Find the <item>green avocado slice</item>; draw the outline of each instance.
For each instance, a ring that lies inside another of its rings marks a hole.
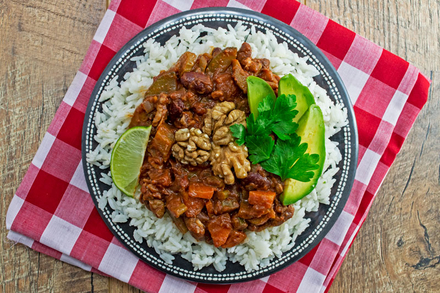
[[[314,175],[310,181],[306,182],[302,182],[292,179],[287,179],[285,182],[284,191],[280,197],[281,201],[284,205],[288,205],[294,203],[310,193],[315,187],[319,178],[322,174],[326,155],[325,144],[325,129],[323,117],[321,110],[316,104],[310,106],[298,123],[299,125],[296,133],[301,137],[301,143],[307,143],[308,145],[307,153],[312,154],[319,154],[319,159],[318,164],[319,168],[314,171]]]
[[[272,97],[274,104],[276,100],[276,96],[273,90],[268,83],[264,80],[260,78],[254,76],[250,76],[246,79],[248,87],[248,91],[247,95],[248,97],[248,101],[251,113],[254,115],[255,120],[258,116],[258,106],[261,101],[269,95]]]
[[[280,79],[279,84],[278,92],[279,96],[283,94],[287,95],[292,94],[296,96],[297,105],[295,109],[298,113],[293,120],[293,122],[298,122],[300,119],[309,108],[310,105],[315,104],[314,98],[309,89],[297,80],[292,74],[289,74],[284,76]]]

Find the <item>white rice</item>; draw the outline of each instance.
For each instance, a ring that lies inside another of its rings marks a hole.
[[[292,248],[295,244],[295,239],[308,227],[310,220],[305,218],[305,212],[317,211],[320,203],[329,204],[330,191],[336,179],[332,178],[338,170],[337,165],[342,158],[336,143],[330,140],[331,136],[339,131],[347,122],[347,114],[342,105],[333,103],[324,89],[318,86],[312,78],[320,73],[311,65],[307,64],[307,60],[290,51],[286,43],[278,43],[274,35],[269,32],[265,34],[256,31],[254,27],[249,28],[239,23],[235,28],[229,26],[227,30],[222,28],[215,30],[198,24],[190,29],[182,28],[179,36],[174,36],[163,46],[150,39],[143,46],[145,55],[132,58],[137,65],[132,73],[125,73],[124,80],[120,85],[114,78],[102,93],[99,101],[103,103],[103,111],[95,115],[95,124],[97,128],[97,134],[94,139],[99,143],[98,147],[87,155],[87,161],[103,169],[109,169],[111,151],[118,138],[128,127],[133,112],[143,99],[143,93],[152,83],[153,77],[159,74],[161,70],[167,70],[184,52],[189,51],[199,54],[209,51],[214,47],[240,47],[245,40],[252,46],[252,58],[269,58],[272,71],[281,76],[291,73],[302,83],[309,87],[324,115],[326,131],[326,146],[327,154],[323,173],[315,189],[307,196],[294,204],[295,212],[293,217],[281,225],[257,233],[248,231],[245,243],[228,249],[217,248],[204,242],[197,242],[188,232],[184,235],[177,229],[167,214],[160,220],[138,200],[122,195],[121,191],[112,183],[110,172],[102,174],[101,182],[112,186],[98,200],[98,205],[101,210],[108,206],[113,210],[112,220],[117,223],[127,222],[136,228],[133,237],[139,243],[145,242],[157,252],[166,263],[172,263],[176,253],[191,262],[196,270],[213,264],[216,270],[223,271],[226,267],[226,261],[239,262],[248,272],[267,266],[273,258]]]

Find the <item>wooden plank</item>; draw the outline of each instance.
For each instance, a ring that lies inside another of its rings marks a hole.
[[[61,1],[51,0],[29,1],[9,1],[0,1],[0,50],[1,54],[0,71],[0,127],[2,135],[0,146],[1,199],[0,204],[1,214],[4,218],[10,201],[25,173],[57,109],[84,57],[89,45],[105,11],[103,0]],[[5,220],[1,220],[0,260],[0,292],[67,292],[108,291],[108,279],[97,275],[91,278],[92,274],[29,249],[22,245],[15,245],[5,238],[7,234]]]
[[[440,259],[440,240],[437,232],[440,220],[439,209],[439,153],[438,138],[439,120],[435,118],[435,113],[439,111],[440,91],[440,60],[438,54],[440,50],[439,35],[439,19],[440,3],[436,1],[374,1],[370,0],[354,1],[347,0],[335,2],[308,0],[307,4],[386,49],[400,56],[421,69],[423,73],[433,80],[429,100],[416,122],[376,197],[366,221],[353,244],[329,292],[433,292],[438,290]]]
[[[433,80],[429,102],[423,110],[383,184],[371,209],[370,214],[348,254],[332,287],[331,292],[435,291],[439,278],[440,257],[439,236],[436,229],[439,225],[439,171],[438,117],[440,93],[439,25],[440,3],[434,0],[383,1],[367,0],[343,0],[337,1],[309,0],[302,2],[414,64]],[[80,65],[105,10],[107,0],[58,1],[54,0],[22,1],[0,1],[0,49],[1,55],[0,72],[0,127],[3,137],[0,142],[1,214],[6,215],[8,204],[26,171],[59,104]],[[7,240],[5,222],[1,220],[0,263],[0,292],[139,292],[139,290],[120,281],[87,272]]]

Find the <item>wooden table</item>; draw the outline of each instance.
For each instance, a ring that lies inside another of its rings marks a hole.
[[[304,0],[303,3],[318,11],[414,64],[433,81],[428,102],[422,111],[384,182],[370,211],[369,216],[352,246],[330,292],[438,292],[440,279],[440,236],[439,232],[440,218],[439,134],[440,86],[440,2],[436,0],[342,0],[335,1]],[[10,200],[20,183],[60,103],[79,67],[106,8],[106,0],[83,0],[79,1],[55,0],[0,0],[0,126],[2,137],[0,144],[1,195],[0,292],[137,292],[138,290],[117,280],[90,273],[29,249],[21,245],[15,245],[6,239],[5,216]]]

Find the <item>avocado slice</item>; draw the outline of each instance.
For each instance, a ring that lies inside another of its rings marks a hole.
[[[254,115],[255,120],[258,116],[258,106],[261,101],[269,95],[272,97],[274,104],[276,100],[276,96],[273,90],[268,83],[264,80],[260,78],[254,76],[250,76],[246,78],[248,89],[247,95],[248,97],[248,101],[251,113]]]
[[[310,105],[315,104],[315,101],[313,96],[309,89],[296,79],[292,74],[289,74],[284,76],[280,79],[279,84],[278,92],[279,96],[283,94],[287,95],[292,94],[296,96],[297,105],[295,109],[299,112],[298,113],[293,120],[293,122],[298,122],[300,119],[309,108]]]
[[[287,179],[285,182],[284,191],[280,197],[281,201],[284,205],[288,205],[294,203],[310,193],[315,187],[319,178],[322,173],[326,154],[325,145],[325,129],[323,117],[321,110],[316,104],[310,106],[298,123],[299,125],[296,133],[301,137],[301,143],[308,143],[308,148],[306,152],[310,154],[319,154],[319,159],[318,163],[319,168],[313,171],[314,175],[310,181],[306,182],[302,182],[292,179]]]

